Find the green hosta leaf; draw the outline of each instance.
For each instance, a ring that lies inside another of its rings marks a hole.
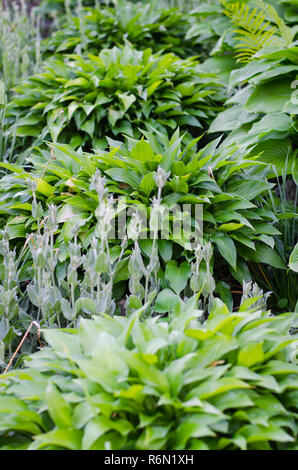
[[[70,121],[74,113],[81,105],[81,103],[77,101],[74,101],[68,105],[68,118]]]
[[[179,265],[176,261],[170,261],[166,264],[165,277],[169,282],[172,289],[178,294],[185,288],[188,280],[190,276],[190,266],[188,262],[184,262]]]
[[[155,155],[153,150],[151,146],[147,141],[141,140],[132,148],[131,153],[131,157],[142,162],[150,161],[155,159]]]
[[[42,332],[48,344],[57,351],[63,355],[67,357],[73,357],[79,354],[79,344],[78,337],[73,335],[69,335],[57,329],[46,329]]]
[[[228,183],[227,188],[227,192],[234,193],[243,198],[249,201],[253,199],[258,195],[273,187],[274,184],[264,181],[249,179],[243,179],[235,181]]]
[[[57,389],[53,384],[54,383],[49,383],[46,392],[46,398],[48,409],[50,415],[57,427],[64,428],[71,427],[72,423],[72,419],[70,406],[64,398],[62,394],[59,393]]]
[[[38,126],[19,126],[17,129],[16,134],[17,136],[24,137],[28,136],[33,137],[39,137],[41,132],[41,128]]]
[[[123,111],[126,112],[132,104],[136,101],[136,97],[134,95],[130,95],[118,93],[118,95],[121,100],[123,104]]]
[[[260,85],[258,85],[248,100],[246,104],[246,109],[251,112],[269,113],[282,112],[284,106],[286,102],[290,100],[291,92],[291,81],[282,79],[278,80],[275,80],[271,82]]]
[[[172,311],[176,305],[179,300],[179,299],[176,294],[175,294],[169,289],[163,289],[158,295],[156,299],[154,307],[154,311],[158,313],[163,313]]]
[[[165,263],[171,260],[173,251],[173,243],[170,241],[162,239],[160,239],[158,243],[159,251],[160,254]]]
[[[230,75],[230,80],[229,87],[230,89],[236,85],[237,84],[245,81],[254,76],[267,70],[271,68],[271,63],[253,61],[238,69],[232,71]]]
[[[81,165],[87,172],[90,176],[94,174],[95,172],[95,167],[93,163],[91,161],[88,155],[86,156],[74,151],[72,147],[70,145],[62,144],[56,144],[52,143],[49,145],[55,149],[63,153],[70,158]]]
[[[225,232],[228,232],[240,229],[245,224],[230,223],[226,223],[228,224],[223,224],[218,227],[218,230]]]
[[[248,260],[254,261],[258,263],[264,263],[272,266],[279,269],[286,269],[286,267],[282,259],[276,251],[272,250],[269,246],[263,245],[257,245],[255,250],[253,251],[248,249],[246,255]]]
[[[271,113],[266,115],[259,121],[253,124],[249,134],[253,135],[260,136],[264,135],[272,131],[284,132],[289,131],[292,127],[292,121],[290,117],[286,114],[282,113]],[[266,141],[262,145],[266,147]]]
[[[108,114],[108,119],[111,124],[112,128],[115,126],[118,120],[122,119],[123,115],[123,112],[119,110],[113,109],[115,108],[110,108]]]
[[[208,399],[215,396],[227,391],[236,389],[240,389],[251,388],[248,384],[241,380],[231,377],[225,377],[216,380],[212,380],[207,381],[196,387],[187,395],[186,399],[189,399],[197,395],[200,399]]]
[[[150,97],[155,91],[163,81],[161,80],[159,80],[155,82],[150,85],[147,89],[147,96]]]
[[[90,137],[92,138],[94,134],[95,126],[95,117],[93,114],[92,118],[84,122],[80,127],[80,129],[84,131],[89,134]]]
[[[149,197],[151,193],[156,187],[156,183],[154,177],[155,172],[150,172],[142,178],[139,188],[141,192],[142,192],[148,197]]]
[[[169,185],[171,188],[173,192],[188,194],[188,190],[189,190],[188,184],[186,182],[183,177],[176,176],[170,181]]]
[[[112,420],[105,416],[98,416],[91,421],[87,424],[83,439],[82,445],[85,450],[90,448],[95,441],[105,433],[111,430],[115,430],[125,437],[132,429],[132,425],[129,421],[125,420]]]
[[[194,415],[187,416],[178,427],[173,438],[173,445],[174,449],[179,449],[187,447],[187,443],[190,438],[197,438],[210,436],[214,436],[215,434],[210,427],[210,425],[220,421],[223,418],[220,416],[216,416],[205,413],[198,413]]]
[[[64,86],[65,88],[72,87],[83,87],[85,88],[90,86],[90,82],[86,79],[82,77],[78,77],[78,78],[71,80],[68,81]]]
[[[226,236],[218,234],[213,234],[212,239],[215,243],[216,244],[219,251],[222,256],[232,267],[232,268],[236,269],[236,266],[237,254],[235,245],[232,239]]]
[[[293,252],[291,254],[289,261],[289,268],[293,271],[298,272],[298,243],[297,243],[294,248]]]
[[[216,132],[221,132],[236,129],[234,128],[242,125],[242,124],[251,122],[255,119],[255,115],[246,111],[243,106],[234,106],[230,108],[219,114],[213,122],[209,129],[209,133]]]
[[[228,284],[223,281],[219,281],[221,282],[217,282],[215,291],[219,294],[221,299],[230,310],[232,310],[233,304],[232,296],[231,292],[230,287]]]
[[[294,441],[294,438],[287,433],[281,428],[277,426],[271,425],[267,427],[258,425],[252,425],[247,425],[240,429],[237,434],[245,437],[246,441],[249,443],[259,442],[266,441],[289,442]]]
[[[37,181],[37,191],[46,196],[51,196],[54,192],[55,190],[56,189],[44,180],[40,178],[38,178]]]
[[[119,182],[125,183],[132,187],[134,189],[138,189],[140,184],[141,179],[140,178],[134,171],[120,168],[113,168],[109,170],[106,170],[106,174],[107,174],[113,179]]]
[[[258,363],[262,362],[264,358],[263,345],[262,343],[252,343],[239,350],[238,356],[238,364],[244,366],[248,367],[248,368]]]
[[[274,67],[271,69],[267,71],[265,71],[250,79],[249,82],[255,84],[259,84],[268,80],[272,78],[277,77],[288,74],[289,72],[298,71],[298,67],[296,65],[292,66],[292,65],[289,66],[285,65],[287,66],[282,66]]]
[[[64,448],[71,450],[81,450],[81,445],[82,433],[80,430],[76,430],[72,428],[64,428],[62,429],[57,429],[44,434],[40,434],[35,441],[30,447],[31,450],[40,449],[50,445],[57,446],[63,449]]]

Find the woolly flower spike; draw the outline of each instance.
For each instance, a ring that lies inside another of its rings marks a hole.
[[[271,293],[272,292],[268,292],[264,294],[262,288],[261,290],[257,284],[258,283],[254,283],[251,281],[247,283],[244,280],[243,285],[243,294],[241,298],[241,304],[248,299],[253,298],[257,299],[256,300],[254,304],[255,307],[262,307],[266,306],[267,300]]]
[[[195,254],[196,262],[198,265],[199,267],[201,260],[202,262],[203,256],[203,248],[201,244],[199,242],[195,250]]]
[[[208,266],[211,260],[213,255],[213,251],[211,243],[209,242],[210,243],[206,244],[202,250],[202,254]]]
[[[132,241],[136,241],[139,237],[139,236],[142,231],[142,221],[138,213],[136,211],[132,216],[129,224],[127,229],[128,237],[128,238],[134,240]]]
[[[154,179],[158,187],[162,189],[170,175],[170,172],[167,173],[163,168],[159,166],[154,176]]]
[[[97,230],[101,237],[107,236],[111,228],[111,222],[113,218],[115,215],[115,211],[113,207],[114,203],[114,201],[113,196],[110,196],[106,201],[104,200],[100,202],[95,212],[95,215],[98,221],[97,228]]]
[[[107,196],[107,192],[105,186],[106,182],[106,178],[101,176],[101,172],[97,169],[95,173],[91,178],[91,183],[89,187],[91,191],[93,189],[97,192],[99,199],[100,204],[105,198]]]
[[[26,177],[26,181],[28,185],[29,190],[32,191],[33,196],[34,196],[37,189],[37,187],[38,183],[36,179],[33,179],[28,177],[27,179]]]
[[[55,232],[58,229],[57,218],[58,207],[53,204],[50,204],[48,207],[48,217],[46,225],[49,231]]]
[[[129,270],[131,274],[136,276],[141,279],[141,274],[146,275],[146,269],[144,265],[141,252],[139,247],[136,243],[135,247],[132,252],[129,263]]]

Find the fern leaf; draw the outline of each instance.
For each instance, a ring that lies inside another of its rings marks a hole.
[[[255,0],[256,7],[252,9],[245,3],[235,2],[232,3],[227,0],[221,0],[223,7],[223,12],[238,27],[234,31],[237,35],[235,38],[237,42],[236,47],[237,52],[236,57],[239,62],[247,62],[262,48],[273,44],[279,47],[283,43],[290,44],[293,39],[293,33],[291,29],[286,26],[283,20],[279,16],[276,10],[270,5],[266,4],[261,0]],[[279,38],[274,34],[279,33]]]
[[[279,30],[279,32],[283,40],[285,41],[286,45],[290,45],[292,42],[294,38],[295,33],[293,29],[287,26],[286,25],[284,21],[279,15],[275,8],[270,4],[265,3],[263,0],[254,0],[254,2],[259,8],[263,10],[267,17],[272,23],[276,24]]]

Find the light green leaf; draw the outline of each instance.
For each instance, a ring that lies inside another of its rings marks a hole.
[[[291,254],[289,261],[289,268],[293,271],[298,272],[298,243],[297,243],[294,248],[293,252]]]

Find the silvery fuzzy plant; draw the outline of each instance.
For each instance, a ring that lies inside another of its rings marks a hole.
[[[26,0],[17,1],[5,0],[0,3],[0,161],[6,161],[11,162],[15,157],[17,150],[16,131],[11,128],[12,121],[7,117],[7,104],[13,95],[14,87],[32,73],[36,73],[39,69],[41,58],[40,48],[41,36],[40,16],[34,7],[28,15]]]
[[[267,302],[268,298],[271,294],[271,292],[264,293],[262,289],[255,283],[251,281],[246,283],[244,280],[243,285],[243,293],[241,299],[241,305],[247,305],[248,307],[257,309],[261,310],[266,309]]]
[[[195,250],[195,256],[194,260],[191,264],[191,271],[190,288],[194,293],[198,293],[201,298],[199,302],[199,308],[206,312],[210,312],[213,306],[214,297],[214,293],[216,285],[212,273],[211,262],[213,254],[213,250],[210,242],[204,245],[199,242]],[[202,261],[204,261],[204,267],[200,269]]]
[[[10,355],[12,351],[11,344],[14,337],[16,337],[18,333],[12,324],[13,320],[18,317],[20,307],[18,300],[19,278],[19,272],[17,267],[15,250],[11,251],[9,248],[9,243],[4,230],[3,236],[0,242],[0,252],[3,257],[3,261],[1,273],[0,296],[0,364],[4,363],[5,355],[5,349],[7,348]]]
[[[99,202],[96,212],[97,222],[90,248],[86,253],[78,240],[79,227],[75,227],[74,242],[68,245],[69,259],[65,275],[57,276],[59,265],[59,249],[55,247],[55,237],[58,227],[57,206],[49,205],[47,215],[43,217],[42,208],[35,198],[36,181],[27,181],[31,185],[32,197],[32,212],[37,222],[37,231],[28,238],[24,248],[30,252],[33,261],[31,281],[25,290],[20,288],[19,276],[20,272],[15,251],[10,251],[7,236],[3,235],[0,248],[3,259],[2,281],[0,288],[0,349],[3,363],[6,350],[11,358],[12,348],[12,341],[18,333],[14,326],[23,326],[23,333],[33,319],[43,327],[77,327],[82,316],[101,315],[113,315],[116,311],[113,289],[117,268],[126,255],[128,237],[133,241],[128,267],[130,273],[129,294],[126,299],[125,314],[129,315],[138,310],[142,310],[142,318],[162,312],[169,314],[181,300],[195,293],[199,306],[207,314],[213,308],[215,285],[211,268],[212,250],[210,243],[204,246],[198,245],[190,268],[189,285],[178,295],[168,289],[162,289],[158,275],[160,265],[157,248],[159,223],[158,219],[162,212],[161,190],[167,179],[167,174],[160,169],[156,176],[159,189],[157,197],[152,202],[150,225],[153,240],[150,261],[145,265],[139,243],[139,239],[143,229],[139,213],[132,214],[126,236],[122,241],[120,251],[113,255],[108,243],[112,220],[115,216],[114,198],[108,196],[104,179],[98,170],[91,180],[90,189],[96,189]],[[258,308],[264,307],[267,297],[254,285],[244,285],[243,300]],[[36,343],[36,335],[32,334],[22,346],[21,352],[32,350]],[[30,316],[24,312],[24,297],[29,311],[28,298],[32,305]],[[13,341],[14,349],[18,341]],[[23,322],[26,316],[27,323]]]
[[[149,263],[145,266],[138,241],[143,231],[142,223],[139,213],[135,213],[131,219],[128,229],[129,238],[133,240],[134,244],[128,267],[131,276],[129,283],[130,296],[128,296],[126,304],[126,313],[129,314],[136,308],[140,308],[145,305],[144,315],[152,315],[155,311],[158,313],[166,312],[168,306],[175,302],[175,295],[171,290],[167,289],[161,290],[160,280],[158,274],[160,267],[157,244],[158,240],[158,231],[162,227],[164,211],[164,207],[162,203],[162,190],[168,180],[169,174],[159,167],[154,177],[158,189],[157,196],[152,199],[149,228],[152,240],[152,245]],[[194,261],[190,263],[190,273],[186,275],[184,294],[188,296],[191,292],[197,295],[199,308],[207,312],[212,309],[214,298],[215,283],[212,273],[211,262],[213,254],[212,247],[210,243],[203,245],[198,243],[195,253]],[[175,288],[175,280],[168,279],[171,289],[178,294]],[[204,265],[202,270],[200,265],[203,259]],[[188,278],[190,278],[189,286],[186,287]],[[156,298],[156,304],[152,303]],[[178,297],[176,294],[176,301]]]
[[[114,202],[112,197],[108,198],[104,185],[105,181],[97,171],[91,180],[90,189],[95,189],[98,195],[99,203],[95,213],[97,221],[90,249],[85,253],[82,246],[77,237],[79,226],[74,228],[75,234],[73,243],[69,243],[67,247],[69,258],[66,275],[58,283],[56,271],[59,259],[59,249],[54,246],[55,233],[58,229],[57,216],[57,207],[50,205],[48,209],[48,215],[41,221],[40,208],[36,204],[34,182],[32,186],[33,199],[32,204],[34,215],[38,223],[37,233],[30,237],[29,245],[33,262],[33,274],[32,281],[27,288],[28,295],[32,303],[37,309],[37,321],[47,327],[75,326],[81,314],[113,313],[115,309],[115,303],[112,297],[113,283],[117,266],[123,256],[126,244],[124,239],[120,255],[115,259],[111,257],[108,242],[108,236],[114,216]]]
[[[41,37],[40,28],[40,17],[34,8],[28,16],[26,0],[21,0],[21,2],[1,2],[0,7],[0,77],[3,81],[7,90],[11,90],[18,82],[31,73],[38,70],[40,59],[40,41]]]
[[[7,89],[3,80],[0,80],[0,162],[6,159],[9,163],[12,159],[16,140],[16,132],[10,130],[8,120],[7,122],[6,116],[7,102],[8,98],[7,93]]]
[[[127,315],[131,313],[137,308],[141,308],[143,303],[145,306],[144,314],[149,315],[153,313],[151,305],[160,289],[160,283],[158,277],[158,273],[160,266],[157,243],[158,239],[158,232],[161,225],[163,211],[162,200],[162,190],[166,183],[170,173],[167,173],[159,166],[154,177],[158,189],[157,196],[152,199],[152,201],[149,224],[150,235],[152,238],[152,244],[149,264],[145,266],[141,252],[140,246],[138,241],[144,229],[142,223],[139,213],[134,213],[128,227],[128,237],[133,240],[134,244],[128,267],[130,273],[129,290],[131,295],[127,297],[126,306]],[[141,282],[144,277],[144,284]]]
[[[0,3],[0,161],[12,161],[16,152],[16,132],[11,129],[12,122],[8,119],[6,113],[7,105],[13,94],[14,87],[32,73],[36,73],[39,69],[41,58],[40,50],[41,36],[40,16],[34,7],[28,15],[26,0],[17,1],[5,0]]]
[[[0,368],[5,365],[5,361],[6,357],[10,358],[14,349],[17,345],[22,334],[29,326],[32,320],[30,316],[27,312],[29,304],[28,296],[24,290],[24,284],[21,280],[21,273],[24,262],[21,255],[18,257],[16,251],[10,249],[9,242],[9,234],[6,228],[1,232],[0,249],[0,253],[2,260],[0,272]],[[36,327],[33,327],[31,332],[33,335],[28,343],[28,340],[24,346],[23,351],[32,352],[32,347],[36,345]]]

